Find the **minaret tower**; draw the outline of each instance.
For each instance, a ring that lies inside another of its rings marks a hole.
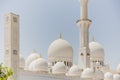
[[[81,16],[80,14],[81,19],[77,21],[77,26],[79,27],[80,31],[80,46],[78,59],[80,60],[78,60],[79,64],[79,67],[82,69],[89,68],[90,66],[90,56],[89,41],[89,27],[92,21],[88,19],[88,0],[80,0],[80,7],[81,11],[80,9],[81,14]]]
[[[18,73],[19,63],[19,16],[15,14],[11,13],[5,15],[4,31],[4,60],[5,66],[11,67],[14,73],[13,78],[15,79],[13,80],[18,80],[18,75],[19,71]]]

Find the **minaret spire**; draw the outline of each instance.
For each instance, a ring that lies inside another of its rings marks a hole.
[[[88,15],[88,0],[80,0],[80,7],[81,11],[80,9],[81,13],[81,19],[87,19]]]
[[[80,0],[80,12],[81,10],[80,14],[81,12],[80,17],[81,17],[80,20],[77,21],[77,24],[80,30],[80,43],[79,56],[78,55],[79,58],[78,59],[80,60],[78,61],[79,63],[80,68],[85,69],[85,68],[89,68],[90,66],[90,56],[89,41],[89,27],[91,23],[91,20],[88,19],[88,0]]]

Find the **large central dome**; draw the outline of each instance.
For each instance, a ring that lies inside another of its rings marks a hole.
[[[60,38],[60,39],[55,40],[49,47],[48,52],[48,56],[51,57],[68,57],[69,58],[73,56],[73,50],[70,44],[65,40]]]
[[[53,44],[52,42],[48,49],[48,64],[49,66],[53,66],[58,62],[64,62],[64,63],[67,67],[71,67],[73,63],[73,48],[72,47],[66,40],[62,39],[62,36],[60,36],[60,38],[54,41],[53,40]]]

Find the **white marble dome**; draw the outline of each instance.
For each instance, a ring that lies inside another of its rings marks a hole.
[[[41,57],[40,56],[40,55],[35,52],[34,52],[28,56],[25,62],[25,66],[28,67],[31,63],[33,61]]]
[[[104,75],[104,80],[113,80],[113,74],[110,72],[106,72]]]
[[[120,74],[114,74],[113,76],[113,80],[120,80]]]
[[[120,73],[120,63],[117,67],[117,72]]]
[[[57,62],[52,68],[52,73],[55,74],[65,74],[66,72],[66,67],[64,63],[65,62]]]
[[[41,57],[37,59],[32,62],[29,66],[29,70],[32,71],[38,71],[47,72],[48,70],[48,64],[46,60]]]
[[[23,58],[20,54],[19,62],[19,66],[22,68],[24,68],[25,64],[25,61],[24,56]]]
[[[92,79],[94,77],[94,73],[92,69],[88,68],[87,68],[82,72],[81,77],[81,78],[85,78],[86,79],[87,78]]]
[[[104,58],[104,49],[101,44],[100,44],[97,42],[93,41],[89,43],[90,52],[91,54],[91,58]]]
[[[80,76],[82,71],[80,69],[77,65],[73,65],[70,69],[68,75],[71,76]]]
[[[95,73],[96,79],[101,80],[105,79],[104,78],[104,73],[101,71],[96,71]]]
[[[55,58],[59,57],[63,57],[72,58],[73,56],[73,49],[71,45],[65,40],[61,38],[60,38],[56,40],[52,43],[51,44],[49,47],[48,51],[48,55],[49,59],[51,57],[57,57]]]

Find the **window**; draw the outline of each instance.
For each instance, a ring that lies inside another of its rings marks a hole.
[[[17,22],[17,18],[15,17],[13,17],[13,21],[16,22]]]
[[[57,63],[55,60],[55,65]]]
[[[99,67],[96,68],[99,69]]]
[[[101,60],[100,65],[102,65],[103,67],[104,64]]]
[[[95,64],[97,61],[98,60],[95,60]]]
[[[69,66],[69,62],[67,62],[67,66]]]
[[[90,55],[91,54],[87,53],[87,56],[90,57]]]
[[[50,73],[52,73],[52,69],[50,69]]]
[[[17,50],[13,50],[13,54],[16,55],[17,55]]]
[[[66,61],[64,61],[65,66],[66,65]]]
[[[83,53],[81,53],[81,56],[83,56]]]

